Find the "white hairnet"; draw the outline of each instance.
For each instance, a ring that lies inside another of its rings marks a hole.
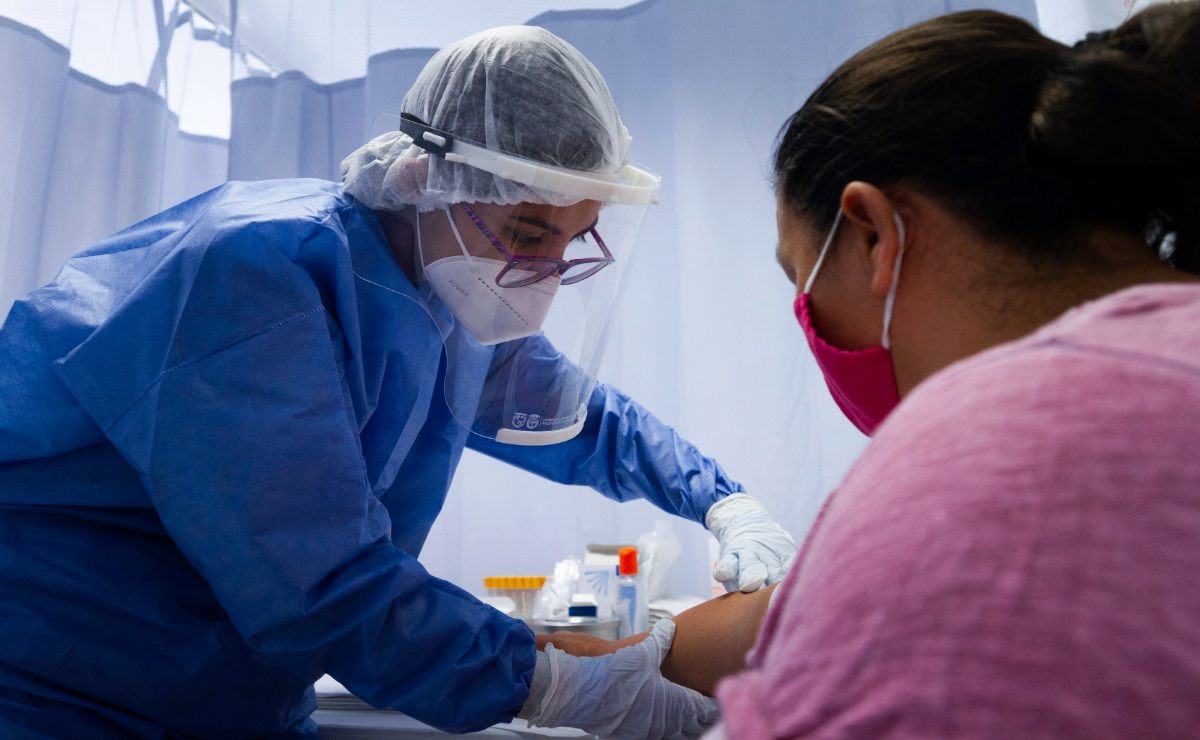
[[[574,171],[615,173],[625,164],[631,137],[619,117],[607,85],[597,69],[576,49],[545,29],[527,26],[491,28],[442,49],[429,60],[403,101],[401,108],[430,126],[493,150]],[[344,189],[371,209],[397,210],[409,204],[424,212],[456,202],[484,202],[502,204],[529,202],[569,205],[581,199],[499,177],[467,165],[446,161],[415,145],[409,136],[396,130],[375,138],[342,161]]]

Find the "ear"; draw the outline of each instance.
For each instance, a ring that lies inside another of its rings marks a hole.
[[[871,266],[871,292],[880,297],[885,297],[892,286],[895,263],[900,257],[902,245],[896,217],[897,211],[896,206],[882,190],[866,182],[853,181],[844,188],[841,200],[841,206],[847,220],[863,231],[867,237],[862,244],[866,252],[864,256]]]

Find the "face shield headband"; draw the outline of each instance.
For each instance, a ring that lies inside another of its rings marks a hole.
[[[400,131],[411,138],[415,145],[450,162],[466,165],[531,187],[559,193],[582,200],[593,200],[608,204],[645,205],[656,203],[661,177],[628,162],[614,173],[586,172],[556,167],[525,158],[492,150],[426,124],[412,114],[401,112]]]

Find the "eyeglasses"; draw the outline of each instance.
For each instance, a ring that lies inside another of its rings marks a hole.
[[[562,285],[574,284],[591,277],[616,260],[594,227],[589,232],[604,256],[566,260],[549,257],[515,255],[506,247],[467,204],[459,204],[471,220],[496,249],[508,262],[495,280],[500,287],[521,287],[531,285],[558,274]],[[513,270],[533,273],[532,275],[512,274]]]

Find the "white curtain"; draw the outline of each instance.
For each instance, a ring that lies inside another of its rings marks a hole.
[[[111,2],[0,0],[0,252],[0,315],[24,292],[51,278],[66,257],[109,233],[229,178],[338,177],[338,161],[372,134],[392,126],[404,92],[435,47],[488,26],[524,22],[542,25],[581,49],[605,75],[634,139],[632,158],[665,175],[662,203],[649,214],[602,377],[633,395],[725,466],[801,540],[826,496],[865,444],[831,402],[790,311],[793,291],[775,262],[774,201],[768,180],[773,139],[784,120],[837,64],[868,43],[898,28],[944,12],[987,6],[1037,21],[1040,13],[1064,40],[1125,17],[1123,0],[755,0],[647,0],[643,2],[396,2],[386,0],[124,0]],[[580,555],[588,542],[630,542],[663,515],[642,502],[619,506],[587,491],[568,490],[468,453],[421,559],[431,571],[479,593],[486,574],[547,573],[558,558]],[[674,528],[686,547],[672,585],[676,593],[706,594],[709,588],[707,534],[682,520]]]

